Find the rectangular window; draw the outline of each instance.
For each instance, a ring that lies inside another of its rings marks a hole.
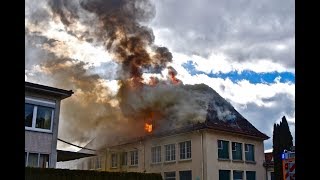
[[[191,141],[187,141],[179,143],[180,155],[180,159],[191,159]]]
[[[157,163],[161,162],[161,146],[156,146],[158,147],[152,147],[151,149],[152,163]]]
[[[130,161],[131,159],[130,165],[134,166],[137,165],[138,165],[138,150],[134,150],[136,151],[131,151],[130,154]]]
[[[49,154],[30,153],[26,152],[25,153],[25,166],[32,167],[49,168]]]
[[[39,167],[44,168],[48,168],[49,166],[49,155],[47,154],[40,154],[39,165]]]
[[[164,172],[164,180],[175,180],[176,178],[176,172],[174,171],[170,172]]]
[[[233,180],[243,180],[243,171],[233,171]]]
[[[219,180],[230,180],[230,170],[219,170]]]
[[[34,106],[30,104],[25,104],[25,126],[28,127],[32,127],[32,122],[33,116]]]
[[[127,152],[122,152],[121,155],[121,165],[126,166],[127,164]]]
[[[118,154],[115,153],[111,154],[111,166],[112,168],[116,168],[117,166],[117,155]]]
[[[179,179],[182,180],[192,180],[192,171],[179,171]]]
[[[52,108],[44,107],[40,106],[39,105],[37,109],[36,124],[36,128],[45,129],[46,129],[50,130],[51,128],[52,112]]]
[[[245,144],[245,160],[248,161],[255,161],[254,152],[254,145],[250,144]]]
[[[101,159],[102,157],[101,156],[97,156],[95,159],[95,169],[101,169]]]
[[[165,161],[175,161],[175,144],[168,144],[170,145],[165,145]]]
[[[25,152],[25,166],[27,166],[27,152]]]
[[[242,143],[232,142],[232,156],[233,160],[242,160]]]
[[[256,172],[254,171],[246,171],[246,180],[256,180]]]
[[[218,140],[218,158],[225,159],[229,159],[229,141]]]
[[[25,104],[25,125],[26,129],[33,130],[37,130],[51,132],[52,126],[51,128],[52,125],[54,110],[53,108],[49,107],[42,106],[38,105],[34,105],[26,103]]]

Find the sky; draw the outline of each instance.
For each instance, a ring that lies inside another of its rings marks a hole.
[[[295,137],[295,5],[293,0],[239,0],[235,1],[229,0],[185,0],[181,1],[163,0],[150,0],[155,7],[153,18],[147,22],[140,22],[153,30],[154,38],[154,44],[167,47],[172,54],[172,60],[169,64],[177,71],[177,77],[185,84],[195,84],[204,83],[211,87],[234,106],[237,111],[241,114],[259,130],[271,138],[265,141],[265,149],[272,149],[272,140],[273,124],[279,122],[283,116],[287,118],[292,136]],[[26,0],[26,37],[25,80],[46,84],[48,79],[35,78],[36,74],[45,72],[38,69],[44,58],[38,58],[52,53],[56,55],[68,54],[72,58],[87,63],[91,66],[91,71],[106,79],[107,85],[111,90],[116,91],[115,83],[117,67],[112,60],[113,56],[98,43],[92,43],[74,37],[53,14],[46,1],[36,0]],[[75,22],[74,26],[80,31],[85,28]],[[57,40],[44,45],[44,40],[53,39]],[[55,42],[55,46],[50,45]]]

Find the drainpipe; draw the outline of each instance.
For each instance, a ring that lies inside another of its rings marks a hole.
[[[202,175],[201,179],[203,180],[204,176],[204,152],[203,148],[204,150],[203,145],[203,133],[201,130],[201,149],[202,159],[201,168],[202,172],[201,177]]]

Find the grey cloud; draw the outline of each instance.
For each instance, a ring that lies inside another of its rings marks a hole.
[[[271,138],[265,142],[265,149],[269,149],[272,148],[272,144],[273,124],[279,122],[284,115],[289,119],[295,117],[294,110],[295,112],[294,101],[294,97],[288,94],[284,93],[279,93],[270,98],[263,98],[262,101],[266,103],[272,102],[274,104],[270,107],[268,106],[260,106],[255,103],[249,103],[244,106],[233,102],[232,103],[239,112],[246,118],[258,129],[269,136]],[[289,122],[290,132],[295,140],[295,123]]]
[[[238,61],[250,61],[256,58],[260,58],[271,59],[276,62],[281,63],[287,67],[294,68],[294,42],[286,40],[294,38],[295,30],[295,13],[294,15],[295,8],[293,0],[285,1],[269,0],[258,1],[250,0],[228,1],[211,0],[191,1],[176,1],[164,0],[162,1],[155,1],[156,5],[157,13],[152,25],[156,29],[169,29],[164,33],[160,33],[160,36],[168,42],[167,46],[174,51],[176,51],[190,54],[196,52],[205,57],[207,57],[212,50],[223,52],[233,60]],[[270,46],[275,46],[278,42],[287,44],[289,47],[287,50],[277,51],[270,48]],[[220,48],[232,44],[240,44],[237,47],[225,50]],[[174,37],[174,41],[169,40]]]

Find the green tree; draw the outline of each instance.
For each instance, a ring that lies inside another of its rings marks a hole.
[[[273,151],[274,167],[274,171],[275,179],[278,180],[283,180],[282,164],[282,160],[281,155],[282,154],[284,150],[290,150],[293,145],[293,138],[290,131],[287,120],[286,120],[285,116],[283,116],[281,122],[280,120],[280,124],[274,124],[273,137]]]

